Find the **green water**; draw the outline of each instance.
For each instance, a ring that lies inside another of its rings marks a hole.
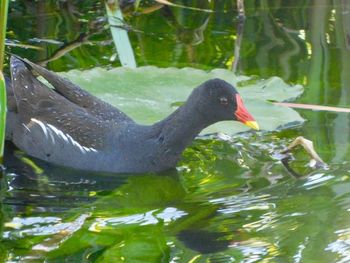
[[[32,159],[35,166],[22,157],[28,157],[10,147],[6,148],[6,170],[0,187],[0,262],[249,262],[350,262],[350,154],[350,114],[299,110],[306,122],[288,129],[237,134],[229,137],[213,136],[199,138],[185,152],[176,170],[160,175],[147,174],[134,176],[89,173],[60,168]],[[298,102],[347,107],[350,103],[350,4],[345,1],[323,1],[245,1],[246,17],[237,67],[237,74],[254,75],[260,79],[279,76],[288,83],[305,85],[305,91]],[[129,34],[138,65],[153,65],[163,67],[191,67],[203,69],[232,68],[238,20],[235,1],[175,1],[181,4],[215,11],[210,13],[179,8],[163,8],[147,14],[133,15],[132,10],[125,10],[127,22],[132,29]],[[102,18],[105,14],[104,6],[97,1],[13,1],[10,5],[8,38],[12,46],[7,50],[35,61],[43,61],[56,55],[59,48],[87,35],[89,41],[47,64],[48,68],[57,71],[119,66],[109,31]],[[277,153],[299,135],[312,139],[320,155],[329,166],[326,170],[313,170],[307,167],[308,156],[300,150],[289,165],[300,174],[299,178],[293,177],[281,163]],[[41,50],[19,48],[18,44],[37,45]],[[151,1],[141,1],[143,9],[154,6]]]

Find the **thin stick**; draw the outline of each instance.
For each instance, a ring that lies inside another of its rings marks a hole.
[[[234,55],[234,59],[231,70],[232,70],[232,72],[236,73],[240,56],[240,50],[243,34],[244,27],[245,21],[245,16],[244,1],[242,0],[237,0],[238,17],[237,32],[237,37],[235,42]]]
[[[350,113],[350,109],[349,108],[333,107],[329,106],[325,106],[309,104],[288,103],[282,102],[273,102],[274,105],[277,105],[287,107],[303,109],[306,109],[320,111],[324,111],[341,112]]]
[[[154,0],[157,2],[161,4],[170,6],[182,8],[187,9],[198,11],[209,12],[207,13],[212,13],[213,11],[209,9],[205,9],[192,7],[176,4],[173,3],[166,0]]]
[[[86,43],[88,43],[88,37],[91,36],[84,33],[82,33],[78,38],[69,43],[66,44],[54,52],[52,56],[44,60],[38,62],[38,64],[42,66],[46,66],[46,64],[57,59],[58,59],[76,48]]]
[[[323,163],[324,165],[324,162],[319,156],[316,152],[313,146],[313,142],[304,138],[305,137],[299,136],[291,143],[283,153],[290,151],[294,148],[299,145],[303,146],[303,147],[310,157],[320,163]]]

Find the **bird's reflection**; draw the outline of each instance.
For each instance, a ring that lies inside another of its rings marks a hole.
[[[215,205],[199,207],[195,210],[191,201],[185,201],[187,192],[182,183],[179,174],[175,169],[162,174],[135,175],[99,173],[75,170],[53,165],[27,156],[20,152],[12,145],[8,144],[6,148],[6,155],[5,164],[7,168],[6,172],[7,190],[3,204],[10,209],[12,215],[25,217],[42,216],[48,213],[52,216],[56,215],[61,218],[70,215],[79,210],[81,214],[91,213],[98,217],[102,215],[112,218],[118,218],[120,211],[127,209],[136,209],[141,213],[155,209],[165,212],[174,210],[183,211],[181,217],[172,223],[172,228],[177,229],[176,225],[182,222],[192,222],[184,229],[180,228],[173,233],[185,246],[200,253],[211,253],[224,250],[230,242],[225,239],[225,234],[213,231],[201,230],[193,230],[198,223],[206,225],[212,218],[216,210]],[[204,209],[212,211],[204,216],[198,216]],[[174,209],[167,208],[165,207],[174,207]]]

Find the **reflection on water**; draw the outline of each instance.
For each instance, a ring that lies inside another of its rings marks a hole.
[[[349,262],[350,258],[350,233],[349,229],[341,229],[343,230],[339,230],[335,231],[335,234],[337,234],[338,238],[335,242],[329,244],[326,250],[339,254],[341,260],[337,262]]]
[[[307,122],[301,127],[274,132],[247,133],[229,137],[211,136],[199,139],[184,153],[184,157],[177,170],[160,175],[147,174],[138,176],[89,173],[53,166],[28,157],[7,147],[6,176],[1,178],[0,229],[0,262],[62,261],[73,262],[335,262],[348,262],[350,258],[349,242],[350,128],[349,114],[299,110]],[[301,102],[347,107],[350,103],[349,3],[345,1],[331,1],[325,0],[303,3],[292,1],[245,1],[246,16],[236,73],[264,78],[280,75],[286,82],[303,84],[307,89],[301,98]],[[132,4],[125,11],[131,40],[138,65],[153,65],[165,67],[231,68],[234,61],[237,22],[235,1],[179,1],[175,3],[206,9],[212,9],[212,13],[173,7],[162,7],[150,1],[141,1],[141,8],[135,13]],[[51,69],[59,71],[75,68],[82,69],[98,66],[119,66],[109,32],[105,25],[104,8],[100,1],[11,1],[8,39],[12,43],[35,45],[41,49],[8,47],[9,51],[45,64]],[[289,165],[304,177],[295,178],[282,166],[277,153],[299,134],[314,141],[316,149],[329,165],[329,170],[312,170],[306,166],[308,161],[305,152],[297,152]]]
[[[3,205],[6,217],[3,222],[2,245],[6,247],[6,260],[21,261],[45,258],[49,260],[99,261],[106,262],[127,259],[131,262],[149,260],[156,262],[203,262],[210,260],[217,262],[257,262],[263,260],[304,261],[317,259],[321,255],[321,262],[332,262],[335,258],[346,261],[347,255],[347,226],[350,208],[348,189],[350,182],[350,167],[348,162],[332,166],[327,170],[312,171],[306,178],[295,179],[272,154],[271,149],[282,149],[291,139],[287,132],[281,132],[237,135],[230,140],[212,140],[204,137],[187,150],[182,164],[187,164],[187,169],[180,169],[172,175],[128,175],[117,177],[112,175],[81,172],[52,166],[34,159],[32,163],[23,162],[23,153],[10,155],[21,160],[8,160],[8,191],[4,195]],[[307,164],[306,154],[300,152],[300,161],[292,161],[291,166],[299,168]],[[228,166],[220,165],[229,161],[233,164]],[[227,147],[232,147],[232,151],[227,155]],[[266,148],[265,140],[270,142]]]

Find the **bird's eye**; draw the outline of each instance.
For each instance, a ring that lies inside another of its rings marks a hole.
[[[228,99],[225,97],[220,97],[219,100],[221,105],[226,105],[224,106],[228,105]]]

